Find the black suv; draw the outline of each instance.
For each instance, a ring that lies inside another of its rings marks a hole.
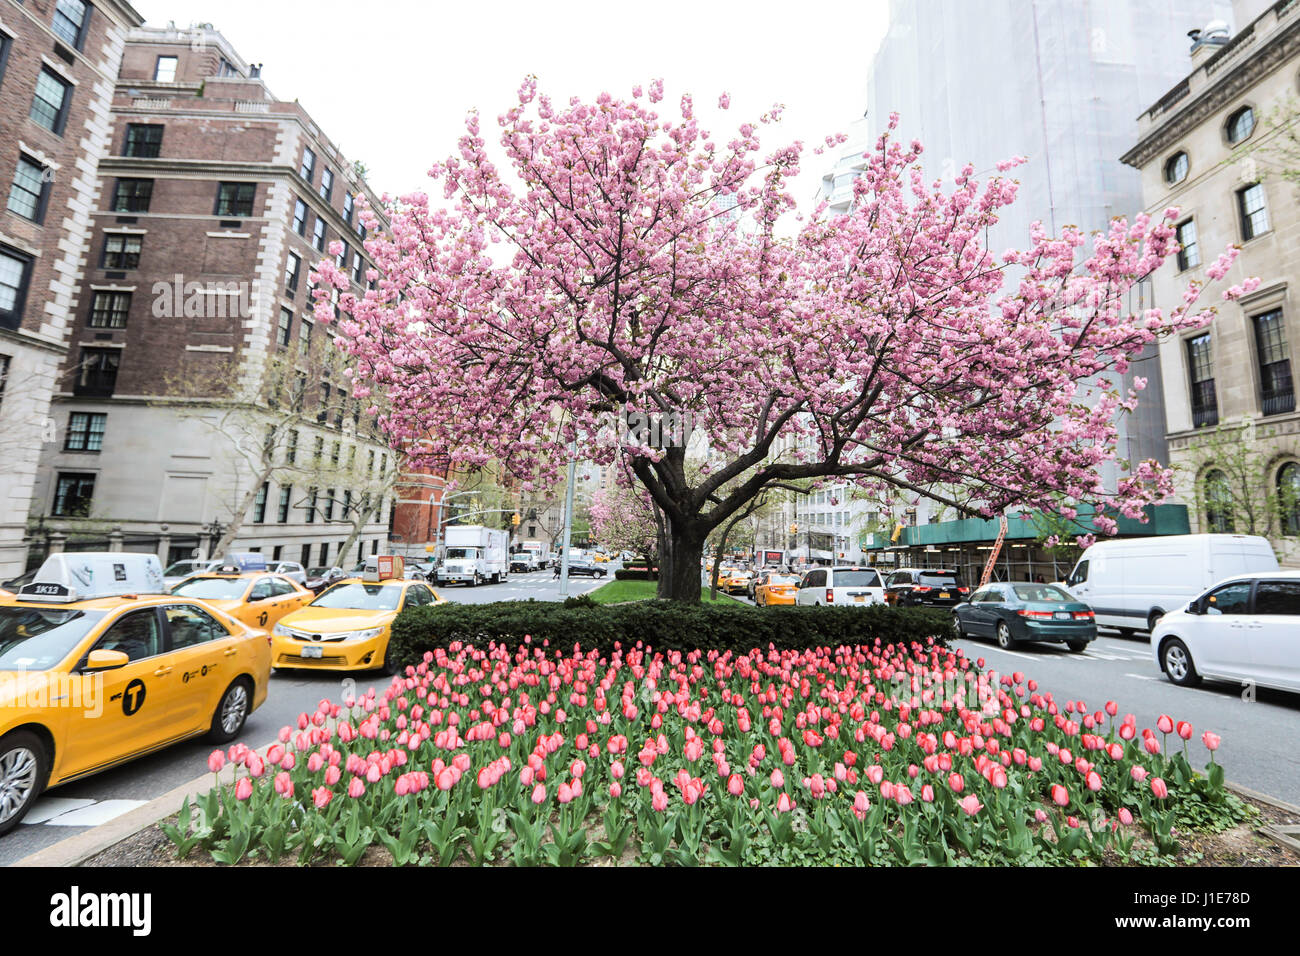
[[[954,570],[932,569],[900,569],[887,576],[885,584],[885,600],[887,604],[898,607],[915,606],[927,606],[950,607],[966,600],[971,590],[961,583],[960,572]]]

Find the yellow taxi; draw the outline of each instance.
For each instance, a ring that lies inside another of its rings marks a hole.
[[[386,674],[396,674],[400,663],[387,653],[392,622],[403,609],[446,602],[423,581],[403,579],[404,563],[399,556],[371,556],[361,577],[346,579],[335,584],[302,609],[286,615],[273,629],[273,663],[275,668],[341,670],[381,669]]]
[[[226,565],[215,571],[188,577],[170,590],[173,595],[198,599],[229,614],[249,626],[269,630],[285,615],[309,605],[315,597],[314,593],[286,576],[267,572],[263,563],[262,569],[246,570],[247,566]]]
[[[751,572],[735,568],[728,569],[724,568],[719,575],[719,587],[728,593],[744,592],[748,590],[748,586],[752,577]]]
[[[249,714],[266,700],[271,658],[270,637],[201,601],[165,594],[161,566],[154,555],[107,553],[54,554],[14,597],[0,600],[0,836],[18,824],[42,790],[104,770],[199,734],[224,744],[240,733]]]
[[[757,606],[794,605],[796,594],[799,588],[800,580],[799,575],[768,571],[764,571],[760,576],[755,586],[755,602]]]

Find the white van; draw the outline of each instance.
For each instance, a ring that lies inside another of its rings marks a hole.
[[[1215,583],[1236,575],[1277,570],[1278,562],[1269,542],[1261,536],[1230,534],[1201,534],[1145,537],[1099,541],[1086,550],[1063,585],[1069,593],[1092,607],[1098,625],[1119,628],[1126,636],[1139,629],[1153,630],[1162,615],[1181,608]]]
[[[884,584],[878,572],[872,567],[837,567],[815,568],[805,573],[796,596],[795,604],[809,606],[858,606],[884,603]]]

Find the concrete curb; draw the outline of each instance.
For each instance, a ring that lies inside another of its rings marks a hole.
[[[178,812],[184,799],[189,796],[205,792],[212,787],[212,773],[205,774],[108,823],[68,838],[12,863],[9,867],[74,867]],[[1300,816],[1300,807],[1226,781],[1225,788],[1232,792],[1272,806],[1283,811]],[[1300,843],[1286,833],[1278,832],[1272,826],[1263,828],[1259,832],[1293,849],[1300,849]],[[233,783],[235,767],[229,763],[220,775],[222,783]],[[276,740],[255,749],[263,757]]]
[[[109,822],[72,836],[9,864],[10,867],[78,867],[92,857],[177,813],[186,797],[204,793],[213,788],[215,775],[209,772]],[[234,783],[235,766],[228,763],[219,776],[221,783]],[[262,756],[278,741],[273,741],[254,749]]]

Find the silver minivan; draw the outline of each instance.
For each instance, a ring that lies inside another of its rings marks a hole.
[[[810,569],[801,581],[800,588],[796,595],[796,605],[821,606],[862,606],[884,602],[884,582],[875,568],[854,566],[837,566]]]

